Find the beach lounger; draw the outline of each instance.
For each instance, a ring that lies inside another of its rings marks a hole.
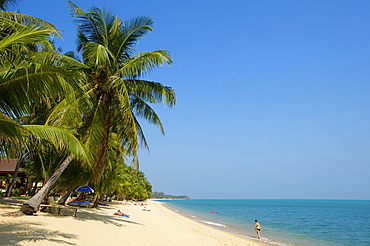
[[[74,201],[69,201],[68,204],[75,205],[82,207],[84,207],[89,208],[91,205],[92,204],[88,201],[84,201],[72,200]]]
[[[49,204],[41,204],[40,207],[40,211],[42,211],[48,209],[53,213],[57,212],[57,215],[60,215],[60,211],[63,209],[68,209],[73,211],[73,217],[76,217],[77,215],[78,208],[76,207],[67,206],[63,205],[57,204],[52,197],[50,197],[48,198]]]

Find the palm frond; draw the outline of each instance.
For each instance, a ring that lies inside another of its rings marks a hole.
[[[147,102],[154,103],[162,103],[167,106],[172,107],[176,104],[176,95],[174,90],[170,87],[162,85],[161,83],[142,80],[124,80],[125,87],[129,92],[130,95],[134,95],[135,97],[139,97],[143,100]]]
[[[79,101],[77,100],[68,102],[68,101],[64,99],[54,107],[47,118],[44,125],[48,125],[61,127],[69,129],[76,131],[82,123],[82,114],[78,103]]]
[[[50,30],[44,27],[40,27],[34,26],[36,27],[28,27],[21,29],[14,33],[1,40],[0,41],[0,50],[7,48],[11,45],[14,44],[27,44],[41,42],[46,42],[48,41],[44,39],[50,34]]]
[[[119,47],[115,53],[116,57],[122,59],[121,61],[128,59],[133,53],[135,46],[140,39],[149,32],[153,30],[153,21],[150,17],[141,16],[139,17],[133,18],[129,20],[122,23],[121,32],[121,36],[117,37],[116,42],[120,44]]]
[[[0,10],[3,10],[15,7],[18,1],[19,0],[0,0]]]
[[[134,155],[137,154],[139,143],[146,148],[148,148],[148,146],[142,130],[135,116],[131,110],[130,102],[128,97],[124,95],[119,95],[117,99],[119,99],[115,103],[116,107],[115,110],[119,111],[119,114],[114,114],[115,118],[112,119],[120,123],[116,125],[116,129],[118,137],[122,140],[122,142],[127,149],[131,150]]]
[[[5,36],[7,34],[13,33],[14,32],[19,29],[26,27],[24,24],[16,22],[12,20],[2,16],[2,12],[0,12],[0,23],[1,21],[0,29],[0,33]]]
[[[0,74],[0,107],[9,115],[13,115],[19,117],[27,113],[33,103],[48,102],[54,96],[63,94],[66,95],[74,95],[74,90],[66,80],[65,71],[51,66],[47,64],[37,65],[39,64],[32,64],[26,67],[20,67],[11,70],[8,73]]]
[[[69,0],[68,3],[69,4],[71,8],[72,16],[78,18],[75,22],[77,25],[77,32],[85,34],[89,41],[91,42],[100,43],[101,45],[101,35],[99,31],[97,20],[99,17],[97,13],[90,12],[86,12],[82,11],[79,7]]]
[[[159,117],[155,112],[149,105],[139,98],[134,96],[131,96],[131,108],[135,115],[139,116],[140,118],[144,119],[150,123],[155,125],[159,127],[161,131],[162,134],[165,134],[164,128],[161,121]]]
[[[155,51],[139,53],[129,59],[123,63],[121,69],[120,67],[119,73],[121,77],[129,78],[133,78],[142,76],[153,70],[155,68],[166,64],[171,65],[172,63],[171,55],[168,51],[160,50]]]
[[[0,143],[9,142],[11,143],[16,142],[22,142],[23,137],[24,135],[25,129],[23,129],[21,125],[15,121],[7,117],[2,113],[0,111]]]
[[[81,160],[89,162],[88,155],[83,146],[77,138],[72,134],[60,128],[56,127],[40,125],[24,125],[24,127],[29,130],[38,138],[49,141],[58,149],[66,151],[72,156]]]
[[[85,62],[89,66],[93,68],[98,68],[102,69],[103,68],[107,69],[107,68],[111,67],[112,64],[115,64],[115,59],[111,52],[110,51],[106,46],[96,43],[89,43],[85,45],[83,52],[84,63]]]
[[[40,64],[45,63],[53,65],[53,66],[62,67],[66,69],[76,70],[89,69],[89,67],[83,63],[78,61],[72,57],[54,52],[46,51],[42,51],[34,53],[30,56],[33,60],[35,62]]]
[[[110,10],[105,8],[101,9],[93,6],[90,10],[91,10],[92,15],[91,16],[94,20],[94,21],[96,28],[99,32],[100,41],[101,41],[104,46],[109,47],[110,45],[110,40],[111,42],[110,36],[112,31],[112,27],[113,27],[115,23],[116,17]]]
[[[1,18],[5,18],[14,22],[21,24],[25,26],[36,26],[48,28],[51,33],[52,34],[60,38],[61,38],[60,32],[54,25],[39,18],[38,18],[20,13],[3,11],[0,11],[0,16]]]

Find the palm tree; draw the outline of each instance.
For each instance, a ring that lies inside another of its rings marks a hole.
[[[6,131],[0,139],[20,140],[24,134],[18,134],[26,128],[38,133],[42,138],[51,140],[54,145],[64,145],[69,142],[58,141],[57,134],[69,134],[55,127],[37,126],[21,126],[13,121],[28,115],[34,107],[39,108],[46,104],[50,108],[56,95],[59,103],[46,122],[50,125],[61,126],[68,130],[79,129],[77,133],[92,153],[97,153],[93,158],[94,165],[92,182],[98,185],[107,164],[109,140],[113,133],[117,135],[120,142],[132,155],[137,156],[139,144],[148,147],[137,117],[141,117],[158,126],[164,134],[164,129],[157,115],[148,103],[163,103],[168,106],[173,106],[175,102],[175,95],[172,89],[159,83],[142,80],[142,76],[156,67],[172,62],[169,53],[163,50],[133,54],[134,48],[139,39],[152,29],[152,20],[143,16],[124,23],[108,11],[92,7],[90,12],[86,13],[70,2],[73,12],[80,22],[77,28],[80,41],[79,49],[82,53],[84,66],[74,59],[52,52],[52,44],[45,39],[52,32],[49,25],[22,25],[23,16],[0,11],[0,18],[5,23],[0,30],[0,48],[2,69],[0,69],[0,109],[6,126],[16,126],[10,131]],[[27,213],[34,213],[43,198],[49,191],[63,171],[78,153],[84,152],[80,145],[77,152],[67,147],[62,153],[66,158],[49,181],[38,194],[30,199],[21,210]],[[84,78],[85,88],[89,93],[84,94],[78,85]],[[75,92],[86,97],[74,101]],[[72,138],[70,143],[77,147],[79,142]],[[7,148],[8,140],[1,148]],[[6,37],[7,30],[12,34]],[[17,138],[10,137],[16,133]],[[71,120],[77,118],[77,123]],[[84,75],[80,70],[84,68]],[[32,87],[27,86],[31,83]]]
[[[39,19],[16,13],[0,11],[0,139],[1,148],[4,153],[10,148],[16,148],[23,150],[27,145],[25,140],[30,138],[37,142],[41,139],[47,140],[57,148],[66,157],[50,180],[37,195],[33,197],[22,206],[22,211],[28,214],[36,212],[40,203],[68,164],[74,157],[79,156],[86,162],[86,155],[80,143],[71,133],[61,129],[49,126],[33,125],[21,125],[21,119],[30,116],[35,108],[51,107],[55,100],[73,101],[74,93],[79,87],[78,81],[81,81],[82,75],[79,69],[81,64],[69,57],[52,52],[54,48],[48,39],[53,33],[58,34],[54,26]]]
[[[27,125],[25,127],[35,134],[36,139],[40,137],[45,140],[50,141],[53,146],[57,147],[60,158],[60,164],[55,171],[48,181],[37,194],[24,203],[20,210],[25,214],[33,214],[38,211],[39,206],[56,182],[60,176],[73,159],[76,158],[82,162],[88,162],[88,158],[86,154],[85,150],[78,139],[68,132],[56,127],[47,126]]]
[[[107,155],[111,133],[115,133],[122,144],[132,155],[137,156],[140,144],[147,148],[147,143],[137,117],[143,118],[149,122],[158,126],[164,134],[164,129],[158,116],[148,103],[160,103],[172,107],[175,103],[175,93],[171,88],[162,84],[141,79],[142,76],[159,66],[172,63],[169,52],[162,50],[133,54],[135,46],[142,37],[152,30],[153,22],[149,17],[139,17],[123,22],[108,10],[91,7],[89,12],[84,12],[69,0],[73,15],[77,18],[77,30],[79,42],[78,51],[82,52],[83,63],[89,68],[85,69],[86,77],[86,87],[91,100],[84,112],[79,113],[84,115],[83,126],[79,132],[82,140],[87,146],[91,153],[96,153],[93,158],[94,168],[92,178],[92,184],[99,184],[102,175],[107,164]]]
[[[66,98],[72,98],[78,86],[80,74],[75,68],[81,64],[71,58],[53,52],[54,46],[49,42],[49,37],[55,35],[59,36],[59,33],[53,25],[37,18],[12,12],[0,11],[0,20],[2,24],[0,26],[0,125],[0,141],[6,138],[8,141],[10,137],[15,141],[21,130],[18,123],[24,124],[24,117],[28,117],[36,113],[35,108],[51,107],[51,105],[56,98],[65,97],[65,95],[71,95]]]

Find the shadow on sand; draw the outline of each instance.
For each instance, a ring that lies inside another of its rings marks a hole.
[[[29,197],[0,197],[0,209],[19,209],[22,205],[23,203],[29,199]]]
[[[75,219],[83,221],[94,220],[101,222],[105,224],[112,224],[119,227],[125,226],[124,223],[140,225],[144,226],[143,224],[135,222],[133,218],[127,218],[119,216],[106,214],[106,211],[110,208],[104,207],[99,207],[95,209],[93,208],[87,208],[79,209],[78,214],[77,212],[77,217],[73,218]]]
[[[74,219],[84,221],[93,220],[101,222],[105,224],[112,224],[120,227],[124,226],[120,223],[127,223],[131,224],[144,225],[133,221],[133,219],[105,214],[104,215],[105,211],[109,209],[109,206],[105,207],[106,206],[101,206],[97,208],[79,208],[77,213],[77,217],[72,218]],[[17,198],[11,197],[13,198],[0,198],[0,209],[5,209],[10,212],[15,211],[20,208],[24,201],[30,198],[25,197]],[[62,209],[59,216],[54,213],[42,212],[37,212],[42,214],[45,216],[56,216],[61,217],[68,216],[72,216],[73,212],[68,209]]]
[[[59,231],[44,229],[48,225],[38,222],[24,221],[27,219],[33,217],[25,215],[14,220],[4,218],[0,222],[0,245],[12,245],[12,246],[24,244],[26,242],[36,242],[47,241],[60,244],[73,245],[77,245],[69,240],[78,239],[78,233],[74,234],[70,234]],[[45,217],[55,217],[64,218],[68,217],[72,220],[89,221],[97,221],[106,224],[111,224],[120,227],[125,227],[125,224],[134,224],[144,226],[143,224],[135,222],[132,218],[126,218],[114,215],[110,215],[109,205],[108,207],[88,208],[78,208],[77,217],[72,217],[72,212],[68,209],[62,209],[60,215],[44,212],[39,212],[37,213]],[[27,198],[0,198],[0,207],[1,213],[8,212],[17,211]]]
[[[39,226],[46,226],[41,223],[37,223],[31,222],[24,223],[23,221],[2,221],[0,224],[0,237],[1,245],[21,245],[20,243],[24,244],[24,242],[34,242],[47,241],[62,244],[73,245],[77,245],[66,240],[68,239],[73,239],[77,238],[77,235],[63,233],[59,231],[56,231],[44,229],[40,229]],[[58,238],[65,238],[63,239],[56,239]]]

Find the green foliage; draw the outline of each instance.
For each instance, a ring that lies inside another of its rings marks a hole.
[[[180,196],[168,195],[163,192],[159,192],[156,191],[152,192],[151,197],[153,199],[190,199],[189,197],[184,195],[185,196]]]
[[[4,9],[14,8],[16,5],[18,1],[19,0],[0,0],[0,10],[6,10]]]
[[[57,32],[53,25],[33,17],[11,12],[0,11],[0,19],[2,23],[0,27],[0,139],[0,146],[5,154],[11,148],[23,151],[27,149],[27,144],[42,139],[47,139],[58,148],[72,152],[74,156],[79,156],[86,159],[86,155],[78,141],[69,133],[60,129],[42,126],[45,122],[45,114],[59,100],[71,98],[79,84],[75,81],[80,81],[78,72],[71,70],[70,59],[52,51],[53,47],[47,38]],[[40,125],[23,126],[27,123],[34,122]]]
[[[73,57],[59,54],[50,41],[51,36],[59,36],[59,32],[53,25],[35,17],[0,10],[0,152],[4,157],[10,154],[24,157],[25,171],[37,181],[51,176],[67,156],[74,158],[56,183],[53,191],[61,191],[88,183],[93,186],[98,196],[115,194],[130,199],[140,200],[150,198],[153,188],[139,168],[137,156],[139,147],[148,147],[139,119],[143,119],[159,127],[160,131],[164,134],[164,128],[157,114],[150,105],[159,103],[171,107],[175,105],[176,97],[173,89],[160,83],[143,80],[142,77],[157,67],[173,63],[169,51],[160,50],[135,54],[135,47],[140,39],[152,30],[153,22],[149,17],[138,17],[124,22],[108,10],[91,7],[89,12],[85,12],[69,1],[72,13],[76,19],[79,42],[78,48],[82,56],[82,62],[77,61]],[[0,1],[0,8],[4,9],[17,1]],[[125,165],[128,156],[134,156],[133,167]]]
[[[163,65],[172,63],[170,52],[161,50],[134,54],[135,47],[139,40],[152,30],[153,22],[149,17],[139,17],[126,21],[120,19],[108,9],[91,7],[87,13],[68,0],[72,14],[76,19],[79,44],[78,49],[82,54],[82,61],[87,68],[83,70],[85,75],[85,86],[86,90],[84,107],[75,111],[77,118],[81,115],[85,116],[78,133],[83,136],[82,140],[93,155],[94,166],[92,183],[98,185],[108,163],[108,157],[109,139],[113,133],[127,151],[126,155],[138,156],[139,146],[148,147],[144,134],[137,118],[141,118],[159,127],[164,134],[164,128],[158,116],[148,104],[159,103],[172,107],[175,103],[175,92],[169,87],[158,83],[139,79],[144,75],[156,68]],[[64,122],[62,118],[67,115],[56,112],[51,116],[54,122]]]
[[[12,195],[15,196],[19,196],[25,194],[25,190],[21,190],[20,188],[17,188],[12,190]]]
[[[144,200],[149,198],[152,191],[152,187],[142,171],[136,170],[128,166],[123,163],[115,163],[114,168],[106,168],[102,176],[101,181],[99,185],[93,185],[94,189],[101,195],[105,195],[114,194],[118,196],[122,196],[127,199],[138,200]]]

